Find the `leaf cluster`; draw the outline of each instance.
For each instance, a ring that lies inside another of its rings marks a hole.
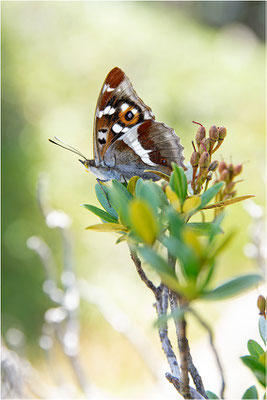
[[[196,299],[218,300],[235,295],[260,281],[261,277],[255,274],[241,276],[226,282],[213,289],[210,287],[216,264],[216,259],[228,244],[232,237],[232,233],[225,235],[220,225],[223,217],[222,212],[210,222],[188,222],[192,216],[203,211],[222,189],[224,182],[216,183],[200,195],[188,195],[188,183],[183,169],[174,163],[171,177],[164,177],[169,183],[164,182],[161,186],[150,180],[144,180],[136,176],[130,179],[127,185],[113,180],[111,186],[104,183],[98,183],[95,188],[97,198],[103,209],[87,204],[82,205],[102,219],[102,224],[92,225],[87,228],[95,231],[114,232],[120,234],[117,243],[126,240],[131,247],[157,272],[163,282],[179,295],[184,297],[187,302]],[[164,251],[175,261],[171,265],[163,255]],[[234,198],[232,202],[242,201],[242,198]],[[221,207],[221,204],[213,204],[212,208]]]

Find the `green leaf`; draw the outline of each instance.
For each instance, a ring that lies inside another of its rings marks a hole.
[[[109,199],[109,192],[110,188],[107,185],[103,184],[96,184],[95,186],[95,190],[97,198],[100,203],[107,212],[115,218],[117,219],[118,217],[118,215],[114,208],[111,205],[108,199]]]
[[[192,249],[187,246],[179,239],[172,236],[168,237],[162,237],[162,242],[167,248],[171,254],[173,256],[179,260],[185,277],[195,279],[199,273],[200,267],[199,262]]]
[[[112,181],[112,186],[110,189],[109,196],[111,204],[113,207],[118,213],[121,221],[123,225],[128,227],[130,226],[129,213],[128,214],[129,203],[133,198],[133,197],[127,190],[125,186],[121,183],[115,180]]]
[[[181,239],[181,232],[185,225],[181,218],[180,219],[179,214],[174,211],[172,207],[168,209],[166,213],[166,216],[169,222],[169,230],[171,235],[179,239]]]
[[[92,205],[87,204],[83,204],[81,205],[87,209],[92,212],[103,220],[107,221],[108,222],[117,223],[118,221],[118,220],[108,213],[100,209],[99,208]]]
[[[207,390],[206,393],[206,394],[208,397],[208,399],[219,399],[219,398],[216,394],[212,392]]]
[[[89,226],[86,228],[84,229],[91,230],[102,232],[127,232],[127,230],[123,225],[112,223],[105,223],[101,224],[98,224]]]
[[[211,187],[201,195],[201,203],[197,210],[199,210],[206,206],[217,194],[221,189],[224,184],[224,182],[218,182],[218,183],[214,185]]]
[[[250,399],[257,400],[258,398],[258,393],[256,388],[253,384],[253,386],[249,387],[245,392],[242,397],[242,400],[245,399]]]
[[[249,340],[247,346],[249,353],[253,356],[257,358],[259,358],[263,353],[264,355],[264,351],[260,345],[254,340]]]
[[[266,344],[267,338],[266,321],[264,317],[265,316],[260,316],[259,321],[259,329],[260,335],[264,343],[265,344]]]
[[[195,231],[200,235],[211,236],[209,235],[214,235],[218,234],[223,233],[223,230],[218,225],[211,222],[199,222],[194,223],[188,223],[187,226],[191,228]]]
[[[171,266],[160,256],[152,249],[147,247],[140,247],[139,246],[138,251],[144,260],[157,272],[161,279],[163,283],[167,285],[170,288],[175,291],[179,291],[180,290],[180,286],[177,280],[176,274],[175,273]]]
[[[147,202],[137,198],[136,198],[130,203],[129,210],[130,224],[132,228],[139,237],[147,244],[152,245],[155,241],[159,233],[159,228],[156,217],[151,207]]]
[[[175,192],[179,198],[179,199],[182,205],[185,200],[187,195],[187,180],[183,168],[174,163],[172,163],[173,172],[172,172],[170,180],[170,185],[171,187]]]
[[[241,358],[242,362],[252,371],[260,383],[265,387],[265,377],[266,379],[265,372],[265,366],[255,359],[254,357],[250,356],[244,356],[242,357]]]
[[[259,283],[262,279],[261,275],[253,274],[247,274],[249,275],[240,276],[236,278],[232,279],[217,287],[214,290],[205,292],[202,297],[208,300],[220,300],[234,296],[254,286]]]

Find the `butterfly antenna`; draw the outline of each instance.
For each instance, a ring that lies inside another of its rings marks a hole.
[[[58,143],[51,139],[48,139],[50,142],[74,153],[78,155],[86,160],[88,159],[80,152],[76,149],[66,143],[57,137],[55,135],[54,137],[59,143]],[[60,144],[61,143],[63,144]]]

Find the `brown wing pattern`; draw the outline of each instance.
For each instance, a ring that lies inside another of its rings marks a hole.
[[[97,166],[103,158],[105,153],[111,144],[130,129],[146,120],[150,120],[155,118],[151,110],[139,97],[135,91],[130,81],[123,71],[120,68],[116,67],[110,71],[105,80],[101,90],[95,112],[94,133],[94,155]]]

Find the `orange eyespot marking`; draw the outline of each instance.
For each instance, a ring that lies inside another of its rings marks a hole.
[[[138,121],[139,117],[139,113],[132,105],[125,110],[121,111],[119,114],[119,118],[122,123],[126,125],[124,126],[136,124]]]

